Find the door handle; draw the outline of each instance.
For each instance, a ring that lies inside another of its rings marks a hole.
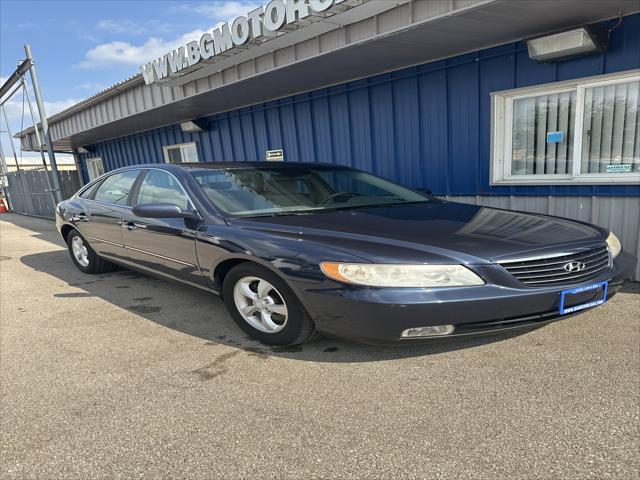
[[[71,215],[70,220],[73,222],[84,222],[88,221],[88,216],[83,212],[84,213],[80,213]]]
[[[133,231],[138,229],[140,227],[134,222],[128,222],[124,223],[123,221],[123,226],[125,226],[126,227],[128,231]]]

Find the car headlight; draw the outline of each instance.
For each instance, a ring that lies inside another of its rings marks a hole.
[[[405,287],[410,288],[447,287],[481,285],[485,283],[478,275],[462,265],[412,265],[390,264],[366,264],[322,262],[320,266],[324,274],[331,279],[346,283],[377,287]]]
[[[612,259],[617,257],[620,253],[622,249],[621,243],[618,237],[613,233],[611,231],[606,241],[608,247],[612,257]]]

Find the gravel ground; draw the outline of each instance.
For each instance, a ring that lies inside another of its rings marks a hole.
[[[290,479],[311,478],[468,478],[505,479],[640,478],[640,422],[640,291],[637,284],[627,284],[623,292],[602,307],[528,333],[411,347],[379,348],[326,339],[298,348],[272,350],[250,340],[233,324],[219,299],[198,291],[125,270],[98,276],[85,275],[74,268],[52,222],[9,214],[0,221],[1,322],[0,327],[0,475],[5,479],[257,478]]]

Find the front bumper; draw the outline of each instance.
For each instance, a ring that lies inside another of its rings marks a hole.
[[[305,306],[315,321],[317,330],[327,335],[350,339],[364,343],[384,344],[413,342],[495,332],[519,328],[533,327],[571,316],[559,314],[560,292],[570,288],[605,281],[609,282],[607,300],[621,288],[623,280],[629,277],[635,263],[635,257],[623,251],[614,261],[612,268],[579,284],[556,287],[535,288],[522,285],[497,265],[485,265],[474,267],[487,281],[487,285],[441,289],[407,289],[356,287],[334,283],[331,288],[319,288],[308,285],[296,285]],[[426,326],[453,324],[456,328],[453,334],[442,337],[418,338],[401,338],[401,332],[406,329]]]
[[[61,215],[58,209],[60,207],[56,208],[55,217],[56,228],[57,230],[60,234],[62,233],[62,229],[64,222],[64,220]]]

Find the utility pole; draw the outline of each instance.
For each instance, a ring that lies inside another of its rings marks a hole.
[[[48,123],[41,92],[37,76],[31,48],[30,44],[24,46],[27,59],[32,63],[29,70],[33,87],[41,123],[42,132],[47,149],[52,172],[53,182],[53,193],[57,203],[63,200],[59,179],[59,174],[48,127]],[[37,130],[37,125],[34,125]],[[36,122],[34,117],[34,123]]]
[[[42,147],[42,141],[38,124],[33,108],[26,83],[26,82],[22,76],[21,80],[23,87],[23,89],[34,125],[34,131],[36,138],[42,161],[45,173],[48,189],[53,198],[54,209],[57,203],[59,203],[58,198],[55,191],[54,191],[51,172],[47,169],[47,165]]]

